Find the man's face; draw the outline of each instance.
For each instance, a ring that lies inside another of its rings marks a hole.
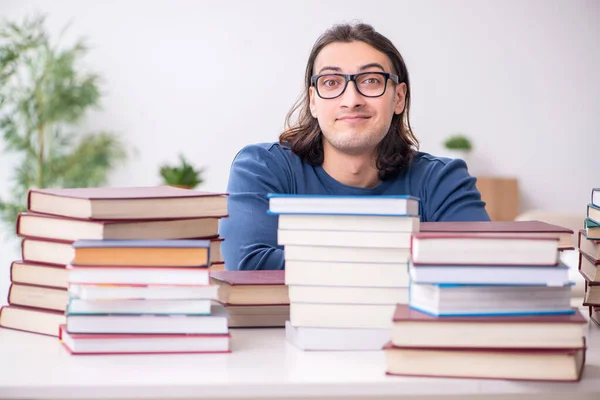
[[[342,95],[333,99],[322,99],[317,93],[314,86],[310,88],[310,107],[312,116],[317,118],[325,140],[332,146],[343,153],[356,155],[361,154],[372,153],[388,131],[394,114],[399,114],[404,110],[406,87],[405,83],[395,84],[388,79],[386,91],[382,96],[371,98],[361,95],[356,89],[354,82],[348,82],[346,89]],[[390,60],[385,54],[363,42],[355,42],[347,43],[335,42],[324,47],[317,56],[313,69],[313,75],[328,73],[355,74],[362,72],[384,72],[393,73]]]

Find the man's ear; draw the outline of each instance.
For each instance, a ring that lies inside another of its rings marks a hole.
[[[309,89],[309,101],[310,111],[313,117],[316,118],[317,118],[316,106],[315,103],[315,92],[314,87],[311,86]]]
[[[407,88],[406,84],[403,82],[396,85],[395,98],[395,102],[394,113],[396,114],[400,114],[404,111],[405,103]]]

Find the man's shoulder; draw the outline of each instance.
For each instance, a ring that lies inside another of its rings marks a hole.
[[[268,154],[273,157],[280,158],[289,158],[293,156],[293,154],[288,146],[280,144],[279,142],[265,142],[261,143],[250,144],[245,146],[239,151],[238,156],[264,156]]]
[[[251,166],[249,165],[254,165],[258,168],[266,168],[278,170],[284,169],[287,170],[295,170],[302,168],[303,160],[292,152],[289,146],[275,142],[265,142],[246,145],[235,155],[234,164]]]
[[[435,156],[431,154],[423,152],[417,152],[411,164],[411,169],[413,172],[420,173],[428,171],[433,171],[441,169],[445,167],[453,161],[453,159],[445,157]]]

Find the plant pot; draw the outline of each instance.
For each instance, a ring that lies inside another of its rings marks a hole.
[[[191,186],[183,185],[177,185],[171,184],[173,185],[168,185],[170,186],[178,188],[191,190],[192,188]]]
[[[450,149],[446,149],[445,152],[445,157],[456,159],[461,159],[468,163],[469,159],[470,152],[466,150]]]

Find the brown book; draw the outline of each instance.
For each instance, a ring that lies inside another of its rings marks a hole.
[[[586,347],[561,349],[542,349],[538,348],[530,349],[426,348],[398,347],[389,344],[384,347],[387,364],[386,373],[391,375],[491,379],[546,381],[579,381],[584,368]]]
[[[407,305],[398,304],[393,318],[392,337],[393,346],[403,347],[452,348],[468,347],[479,348],[564,348],[580,349],[583,345],[583,326],[587,323],[585,318],[577,308],[574,314],[519,316],[498,316],[456,317],[452,316],[439,318],[412,309]]]
[[[600,306],[596,307],[595,305],[594,307],[590,307],[589,314],[590,312],[590,318],[600,329]]]
[[[41,334],[58,337],[59,333],[59,326],[67,321],[64,312],[9,305],[11,306],[5,306],[0,309],[0,326],[5,328]]]
[[[593,282],[585,281],[585,289],[583,305],[586,306],[593,306],[600,307],[600,282]]]
[[[221,251],[221,245],[224,239],[220,237],[214,237],[212,238],[207,238],[207,240],[210,240],[210,261],[211,265],[220,264],[224,264],[224,260]]]
[[[72,245],[74,249],[73,265],[82,266],[108,266],[179,267],[208,267],[210,261],[209,254],[210,242],[206,240],[77,240]]]
[[[591,258],[586,254],[580,251],[579,256],[578,269],[580,273],[584,278],[587,282],[594,283],[600,283],[600,260],[595,260]]]
[[[71,241],[82,239],[183,239],[218,236],[218,230],[219,218],[197,218],[158,220],[100,220],[80,219],[33,213],[21,213],[17,221],[17,235],[27,237],[41,238]]]
[[[229,327],[235,328],[266,327],[284,327],[290,316],[290,305],[267,305],[255,306],[249,305],[247,306],[227,306]]]
[[[68,272],[65,268],[65,266],[54,266],[24,261],[15,261],[11,264],[10,273],[10,278],[13,283],[17,283],[65,289],[68,287]]]
[[[53,310],[65,312],[69,297],[68,290],[64,289],[30,285],[12,283],[9,289],[8,296],[8,303],[12,305]]]
[[[219,301],[225,305],[285,305],[289,304],[289,300],[288,289],[284,281],[284,271],[264,271],[211,271],[211,283],[219,286]]]
[[[588,239],[587,240],[586,231],[582,229],[579,231],[578,244],[579,251],[584,253],[590,258],[596,261],[600,261],[600,240]]]
[[[22,242],[22,259],[28,262],[63,267],[68,264],[72,263],[74,256],[73,241],[67,241],[51,239],[42,239],[25,237]],[[211,238],[199,239],[210,241],[210,252],[211,264],[222,265],[224,261],[217,261],[213,262],[213,255],[218,260],[223,258],[220,252],[220,244],[223,239],[216,237]]]
[[[574,232],[570,229],[538,221],[476,221],[474,222],[427,222],[421,223],[420,232],[457,233],[467,233],[490,234],[501,237],[504,236],[514,237],[522,235],[526,236],[533,234],[537,236],[557,237],[559,240],[559,249],[564,250],[574,248],[571,238]]]
[[[227,193],[209,193],[177,188],[169,186],[155,186],[151,187],[82,188],[31,189],[28,193],[28,211],[84,219],[111,220],[158,219],[207,217],[221,217],[227,215]]]

